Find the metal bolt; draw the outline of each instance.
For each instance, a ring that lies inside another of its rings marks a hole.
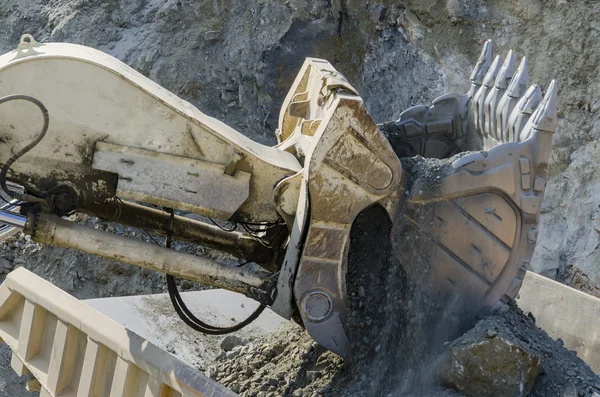
[[[533,228],[529,229],[527,237],[528,237],[528,241],[531,243],[533,243],[537,241],[538,232],[537,228]]]
[[[77,200],[71,193],[67,192],[60,192],[53,197],[53,203],[55,208],[61,211],[69,211],[75,208],[77,204]]]
[[[332,301],[328,294],[324,292],[320,291],[310,292],[303,300],[302,303],[302,308],[303,312],[310,320],[315,321],[320,321],[325,319],[329,316],[332,311],[333,305]]]

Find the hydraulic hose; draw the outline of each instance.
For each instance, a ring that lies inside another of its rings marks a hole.
[[[0,171],[0,188],[11,198],[32,202],[43,202],[44,200],[40,198],[8,189],[6,178],[9,169],[17,160],[36,146],[45,136],[49,125],[49,116],[48,111],[41,101],[29,95],[15,94],[17,95],[10,95],[0,98],[0,104],[15,100],[23,100],[28,101],[36,105],[42,113],[43,119],[43,125],[41,130],[37,137],[32,141],[13,155],[5,162]]]
[[[176,278],[169,274],[166,274],[167,284],[169,296],[175,311],[184,323],[196,331],[210,335],[223,335],[235,332],[247,326],[259,317],[266,308],[265,304],[260,304],[257,309],[244,320],[235,325],[227,327],[220,327],[209,324],[197,318],[188,308],[178,290],[176,284]],[[172,231],[172,226],[175,215],[173,209],[167,208],[166,210],[170,215],[170,228]],[[168,232],[166,240],[166,247],[171,249],[172,236],[172,232]]]

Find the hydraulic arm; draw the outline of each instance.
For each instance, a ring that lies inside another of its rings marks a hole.
[[[527,89],[527,63],[524,57],[518,69],[511,51],[503,64],[492,58],[492,42],[487,42],[471,78],[471,89],[464,95],[452,94],[436,99],[431,107],[419,106],[406,110],[397,121],[376,126],[355,89],[326,60],[307,58],[282,106],[276,135],[279,143],[274,148],[258,144],[219,121],[212,118],[109,55],[87,47],[62,43],[39,44],[29,35],[22,36],[18,49],[0,57],[0,179],[7,194],[21,205],[22,216],[0,209],[0,223],[23,227],[37,242],[69,247],[246,294],[288,319],[297,314],[315,341],[345,358],[351,355],[346,328],[346,278],[351,227],[358,214],[375,204],[383,207],[393,222],[394,253],[409,275],[419,278],[428,288],[471,296],[474,309],[499,309],[516,296],[536,242],[538,220],[556,122],[556,88],[553,81],[543,97],[538,85]],[[240,268],[99,231],[60,218],[81,211],[109,220],[222,251],[259,265],[252,268]],[[467,150],[487,150],[458,156],[449,169],[434,181],[419,177],[409,182],[398,157],[418,155],[445,158]],[[431,265],[426,269],[417,265],[425,261]],[[6,180],[23,188],[5,185]]]

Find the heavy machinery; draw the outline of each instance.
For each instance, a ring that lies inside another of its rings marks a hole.
[[[449,94],[436,99],[431,106],[417,106],[404,111],[397,121],[377,127],[356,90],[326,60],[307,58],[282,105],[274,148],[261,145],[205,114],[113,57],[88,47],[62,43],[37,43],[31,35],[23,35],[17,49],[0,57],[0,184],[6,195],[20,204],[21,216],[1,209],[0,222],[21,228],[37,242],[72,248],[167,273],[172,291],[175,276],[242,293],[286,318],[297,318],[319,344],[343,357],[350,358],[350,344],[346,327],[346,279],[350,232],[356,216],[374,204],[383,207],[394,224],[395,255],[409,275],[425,277],[429,289],[468,295],[473,308],[499,310],[517,295],[536,243],[538,222],[557,117],[557,88],[553,81],[543,95],[537,84],[527,88],[527,62],[524,57],[517,68],[512,50],[503,62],[493,55],[493,42],[487,41],[471,76],[471,87],[466,94]],[[237,267],[98,230],[64,219],[77,211],[173,238],[217,249],[260,266]],[[443,158],[456,155],[442,173],[428,172],[410,183],[398,157],[417,156]],[[217,334],[229,331],[201,321],[186,310],[175,289],[172,302],[186,323],[202,331]],[[203,215],[207,222],[191,219],[186,213]],[[212,219],[231,222],[235,227],[224,227]],[[23,188],[17,191],[8,181]],[[430,266],[422,269],[423,258]]]
[[[18,232],[18,228],[15,227],[9,224],[0,224],[0,242],[10,237]],[[9,200],[11,201],[4,202],[0,205],[0,209],[6,215],[4,216],[8,216],[11,214],[6,214],[6,212],[18,212],[19,206],[18,200]],[[7,183],[7,185],[13,185],[12,188],[15,189],[19,189],[19,186],[14,186],[13,184]],[[14,220],[18,220],[18,216],[12,219]]]

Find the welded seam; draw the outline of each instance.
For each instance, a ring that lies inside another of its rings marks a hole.
[[[453,200],[448,203],[460,212],[464,216],[470,221],[480,228],[489,236],[509,252],[509,256],[512,249],[498,237],[465,210]],[[516,238],[516,232],[515,235]],[[514,241],[513,244],[514,246]]]
[[[419,232],[429,239],[430,241],[447,254],[469,272],[474,275],[480,280],[484,282],[487,286],[492,286],[492,283],[490,282],[484,277],[477,272],[469,265],[461,259],[455,254],[451,251],[436,238],[431,234],[424,229],[420,227],[418,223],[414,220],[406,215],[403,216],[410,221],[415,225]]]

